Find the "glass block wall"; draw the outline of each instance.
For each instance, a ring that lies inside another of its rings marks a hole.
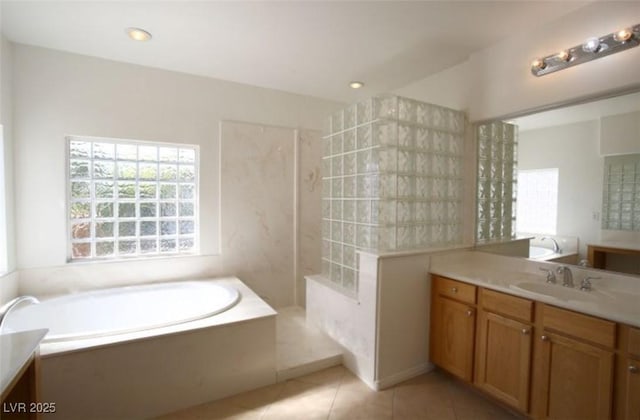
[[[349,291],[357,291],[357,249],[387,251],[437,247],[462,243],[462,179],[464,134],[466,125],[464,113],[400,97],[386,95],[372,98],[350,106],[331,117],[325,130],[323,160],[323,247],[323,275]]]
[[[602,229],[611,230],[640,231],[640,154],[605,157],[603,193],[603,208]]]
[[[476,237],[477,242],[487,242],[513,238],[515,234],[515,226],[517,182],[517,126],[501,122],[493,122],[477,126],[478,156]]]

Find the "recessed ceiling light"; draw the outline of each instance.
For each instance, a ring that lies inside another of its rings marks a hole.
[[[125,29],[126,32],[130,38],[136,41],[142,41],[142,42],[150,40],[152,37],[151,33],[142,29],[133,27],[130,27]]]
[[[349,83],[349,86],[353,89],[358,89],[363,87],[364,85],[364,83],[359,81],[353,81]]]

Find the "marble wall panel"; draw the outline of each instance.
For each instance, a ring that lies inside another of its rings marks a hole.
[[[306,295],[305,276],[316,274],[321,271],[321,203],[322,177],[321,173],[322,155],[322,141],[320,132],[312,130],[297,130],[298,160],[298,179],[297,196],[298,208],[296,286],[296,301],[299,306],[305,306]]]
[[[238,122],[222,122],[221,128],[221,249],[224,271],[240,278],[273,307],[294,305],[295,265],[295,192],[294,188],[295,166],[295,129],[275,127]]]

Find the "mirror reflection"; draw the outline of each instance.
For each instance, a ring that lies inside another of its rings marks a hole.
[[[530,258],[582,265],[640,275],[640,91],[632,94],[609,98],[525,116],[508,121],[518,126],[519,132],[518,148],[517,201],[516,233],[518,237],[532,237],[530,244]]]

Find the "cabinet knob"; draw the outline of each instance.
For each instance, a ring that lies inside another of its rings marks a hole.
[[[525,328],[524,327],[521,331],[523,335],[528,335],[530,333],[529,329]]]
[[[549,341],[549,337],[545,335],[542,335],[541,338],[542,341]]]
[[[473,314],[473,310],[470,309],[466,311],[466,315],[468,316],[472,316]]]
[[[628,367],[628,371],[631,373],[636,374],[640,372],[640,368],[634,365],[629,365]]]
[[[452,287],[451,291],[454,293],[457,293],[458,291],[459,290],[455,287]]]

